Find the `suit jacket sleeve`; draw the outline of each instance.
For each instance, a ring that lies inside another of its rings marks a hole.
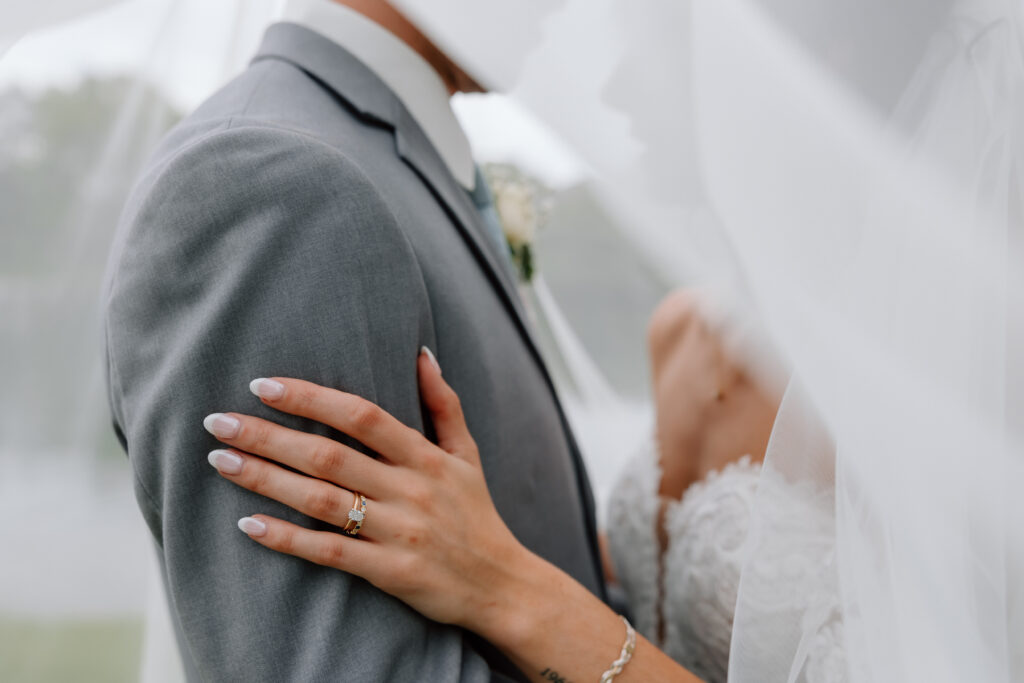
[[[129,201],[113,263],[107,310],[108,360],[111,402],[115,420],[135,473],[137,499],[158,547],[187,666],[208,681],[465,681],[510,680],[492,670],[464,631],[434,623],[358,578],[264,549],[236,530],[236,519],[259,511],[313,527],[314,521],[220,479],[205,460],[217,443],[200,425],[206,413],[234,410],[263,416],[286,425],[341,438],[323,426],[271,411],[248,393],[247,382],[258,376],[293,376],[356,393],[376,402],[411,426],[423,430],[414,366],[419,346],[435,342],[428,297],[414,254],[379,192],[355,164],[337,150],[295,131],[223,126],[154,165]]]

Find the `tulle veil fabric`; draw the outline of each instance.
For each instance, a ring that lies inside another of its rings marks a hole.
[[[537,51],[568,87],[523,78],[520,94],[585,152],[636,238],[677,281],[704,284],[725,310],[736,347],[770,381],[792,376],[769,448],[739,592],[729,671],[731,681],[1024,681],[1022,509],[1017,491],[1024,481],[1021,402],[1021,146],[1024,82],[1022,7],[1005,1],[796,3],[727,0],[685,3],[576,3],[549,21],[548,41]],[[607,134],[625,116],[632,150],[573,128],[596,111],[607,117]],[[569,78],[589,64],[588,43],[595,49],[619,53],[599,87]],[[567,25],[588,36],[573,42],[554,30]]]
[[[788,388],[769,448],[740,587],[730,665],[730,681],[822,681],[807,665],[808,653],[832,639],[841,644],[843,658],[832,663],[851,681],[1024,681],[1024,395],[1024,292],[1022,248],[1024,122],[1024,8],[1012,0],[679,0],[568,0],[520,8],[535,46],[512,94],[572,145],[591,167],[604,199],[655,268],[673,283],[703,286],[720,305],[733,344],[766,380]],[[19,8],[18,20],[0,29],[0,52],[23,31],[103,3],[71,0]],[[279,3],[232,3],[249,42]],[[508,11],[506,1],[473,0],[478,11],[490,4]],[[421,12],[431,0],[397,0]],[[819,558],[813,565],[785,561],[797,555]],[[455,12],[458,3],[442,2],[435,12]],[[231,45],[230,35],[204,37]]]
[[[1024,87],[1019,4],[995,2],[956,2],[941,16],[891,114],[881,126],[851,118],[839,99],[811,98],[814,75],[779,85],[792,97],[785,121],[762,116],[760,136],[769,144],[801,142],[799,168],[783,163],[773,184],[761,173],[733,167],[721,187],[734,196],[714,203],[749,214],[722,218],[729,226],[772,227],[763,238],[735,240],[758,246],[756,259],[776,267],[755,283],[765,316],[771,319],[802,386],[788,393],[773,436],[755,514],[756,526],[741,586],[732,650],[732,680],[822,680],[804,669],[808,651],[838,637],[850,680],[1013,681],[1022,678],[1020,515],[1015,489],[1021,485],[1019,388],[1020,252],[1020,105]],[[831,544],[820,526],[790,514],[794,498],[803,498],[808,513],[834,515]],[[752,139],[737,141],[732,119],[716,117],[725,146],[767,150]],[[764,30],[764,53],[784,64],[793,57]],[[819,567],[787,566],[785,557],[820,556]],[[758,40],[736,18],[728,17],[737,41]],[[820,246],[782,255],[790,242],[811,240]],[[775,87],[770,75],[748,63],[761,83]],[[791,78],[800,68],[792,64],[776,71]],[[759,160],[788,151],[778,146]],[[705,158],[724,159],[721,148]]]
[[[210,5],[200,26],[186,20],[196,14],[196,0],[56,0],[38,4],[15,3],[0,11],[0,121],[4,143],[0,164],[0,345],[8,388],[0,402],[0,511],[10,521],[0,533],[0,678],[7,680],[137,680],[146,683],[175,683],[184,680],[149,533],[140,522],[129,470],[111,431],[104,382],[100,292],[105,262],[119,213],[140,165],[177,117],[245,64],[276,9],[276,0],[224,0]]]

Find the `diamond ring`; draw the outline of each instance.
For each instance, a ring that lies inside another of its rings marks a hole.
[[[357,492],[353,492],[354,497],[352,509],[349,510],[347,517],[348,521],[343,529],[344,532],[354,537],[358,535],[363,525],[366,515],[366,501],[365,497]]]

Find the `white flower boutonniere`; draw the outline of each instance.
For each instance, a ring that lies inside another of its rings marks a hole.
[[[537,180],[526,175],[516,167],[508,164],[487,164],[482,169],[493,194],[495,209],[501,222],[512,259],[522,280],[529,283],[535,273],[534,244],[538,230],[546,223],[553,201],[552,192]]]

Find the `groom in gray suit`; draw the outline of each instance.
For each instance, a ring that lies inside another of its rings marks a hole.
[[[581,458],[521,307],[503,245],[483,216],[487,195],[447,101],[449,92],[474,88],[472,80],[398,12],[380,0],[293,0],[285,22],[271,27],[250,67],[171,131],[146,167],[127,206],[111,263],[106,309],[110,398],[117,432],[133,467],[138,504],[153,535],[189,680],[222,682],[291,681],[505,681],[526,679],[498,651],[469,633],[430,621],[358,578],[263,549],[235,529],[236,519],[258,511],[314,527],[322,525],[222,480],[205,461],[216,443],[201,426],[208,412],[237,410],[336,438],[326,427],[270,411],[246,391],[250,379],[263,376],[293,376],[363,395],[415,428],[430,432],[418,398],[416,358],[421,345],[434,349],[448,381],[460,393],[497,507],[519,540],[603,596],[593,504]]]

